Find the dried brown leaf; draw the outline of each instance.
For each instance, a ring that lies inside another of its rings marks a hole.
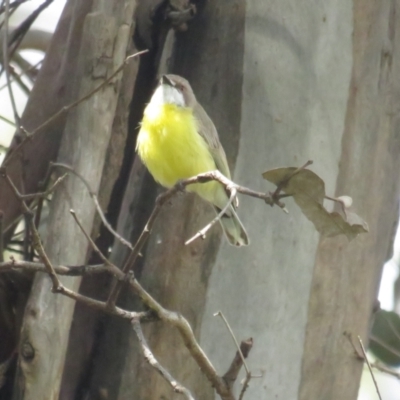
[[[325,236],[332,237],[343,233],[350,240],[354,239],[358,234],[368,231],[368,225],[357,214],[347,211],[345,215],[342,215],[337,212],[329,212],[324,208],[323,203],[325,196],[325,185],[323,180],[315,173],[307,169],[300,169],[293,167],[271,169],[263,174],[263,178],[273,183],[282,190],[285,194],[291,195],[305,216],[312,222],[319,233]],[[348,203],[349,196],[341,196]]]

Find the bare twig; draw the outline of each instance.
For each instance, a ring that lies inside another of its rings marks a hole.
[[[28,201],[39,198],[43,198],[43,199],[50,195],[61,182],[66,178],[67,174],[65,174],[56,179],[56,180],[53,185],[52,185],[46,190],[44,192],[40,192],[32,194],[19,194],[19,199],[24,201]]]
[[[360,352],[356,346],[353,341],[353,338],[351,333],[347,331],[344,331],[343,335],[347,338],[354,351],[356,358],[361,361],[364,361],[365,359],[364,355],[361,353]]]
[[[381,372],[388,374],[400,380],[400,372],[398,372],[378,363],[379,362],[375,362],[371,364],[371,367],[376,369],[380,371]]]
[[[244,380],[242,385],[242,389],[239,396],[239,400],[243,400],[244,396],[245,393],[249,385],[250,379],[253,377],[250,375],[246,375],[245,379]]]
[[[291,179],[297,174],[301,171],[308,167],[309,165],[313,164],[313,160],[310,160],[300,167],[297,168],[287,176],[286,177],[285,179],[280,182],[276,189],[271,195],[271,196],[275,203],[279,205],[282,209],[283,208],[280,203],[280,199],[281,197],[280,193]]]
[[[284,205],[280,204],[279,200],[275,199],[268,194],[262,192],[258,192],[248,188],[239,185],[224,176],[220,171],[216,170],[200,174],[194,177],[189,178],[181,181],[176,184],[173,188],[169,189],[166,193],[170,193],[168,198],[175,194],[177,191],[182,190],[188,186],[197,183],[206,183],[214,180],[215,181],[220,182],[223,186],[229,190],[235,189],[237,193],[241,193],[245,195],[263,200],[270,206],[277,205],[282,208],[284,208]]]
[[[51,263],[41,243],[39,234],[32,218],[29,222],[32,230],[34,245],[41,259],[46,270],[53,282],[53,291],[64,295],[89,306],[121,317],[130,319],[134,318],[149,319],[154,315],[177,329],[186,347],[189,351],[191,355],[222,399],[223,400],[235,400],[232,392],[224,380],[217,373],[214,367],[197,341],[189,323],[181,314],[169,311],[164,308],[143,288],[135,278],[128,275],[119,269],[113,264],[103,266],[120,280],[125,280],[128,276],[130,289],[139,296],[143,302],[151,311],[147,313],[139,313],[122,310],[114,305],[111,309],[108,302],[103,303],[86,297],[72,291],[62,285],[57,276],[55,267]],[[148,224],[152,225],[163,203],[182,188],[181,184],[176,186],[165,193],[158,198],[156,206],[158,210],[149,221]],[[1,168],[0,172],[12,189],[16,197],[20,200],[25,212],[32,215],[32,211],[28,207],[15,186],[6,173],[5,168]],[[142,242],[138,241],[131,254],[138,256],[140,247],[146,235],[146,227],[142,238]],[[195,183],[196,179],[188,180],[186,184]],[[93,241],[89,243],[93,246]],[[207,174],[207,179],[210,179]]]
[[[236,347],[242,363],[246,371],[246,376],[244,380],[242,388],[240,393],[239,400],[242,400],[245,392],[247,389],[252,376],[250,371],[245,360],[245,357],[242,351],[241,346],[239,346],[238,342],[226,318],[221,311],[219,311],[213,315],[216,316],[220,316],[227,328],[233,340]],[[229,382],[227,381],[228,385],[233,385],[234,381]],[[252,346],[254,341],[250,338],[249,340]],[[250,351],[251,347],[247,350]],[[238,369],[237,373],[240,371]],[[225,373],[224,379],[226,375]],[[240,364],[235,364],[238,365]]]
[[[77,224],[82,232],[83,233],[93,249],[96,253],[101,259],[104,263],[106,265],[107,265],[113,269],[114,265],[106,258],[98,247],[87,232],[86,232],[76,214],[74,210],[71,209],[70,212],[74,219]]]
[[[103,311],[109,314],[115,315],[130,320],[135,317],[141,320],[148,320],[155,316],[147,312],[135,312],[116,307],[112,310],[108,308],[107,303],[90,298],[74,292],[66,288],[61,283],[57,292],[84,304],[91,308]],[[78,276],[104,273],[113,274],[113,270],[107,265],[101,264],[99,265],[65,266],[52,266],[54,271],[61,275],[68,276]],[[33,272],[39,272],[48,273],[48,269],[44,263],[31,262],[27,261],[19,261],[12,259],[5,262],[0,262],[0,273],[13,270],[21,270]]]
[[[0,120],[1,120],[14,127],[16,126],[15,122],[12,121],[5,117],[1,115],[0,116]],[[5,86],[7,86],[6,84]]]
[[[113,274],[113,272],[108,265],[100,264],[94,265],[65,266],[62,265],[52,267],[58,275],[71,276],[79,276],[97,274],[104,273]],[[11,271],[23,270],[30,272],[48,272],[44,263],[38,262],[16,260],[13,258],[9,259],[11,260],[0,262],[0,273]]]
[[[210,171],[181,181],[157,197],[156,204],[147,223],[133,249],[123,267],[123,271],[126,275],[126,280],[128,274],[135,262],[140,252],[150,235],[152,228],[157,217],[160,212],[163,205],[178,192],[183,190],[188,186],[197,183],[204,183],[215,180],[221,183],[227,190],[231,192],[233,191],[264,200],[267,204],[272,205],[277,204],[281,207],[285,207],[279,201],[264,193],[257,192],[237,184],[227,178],[220,171]],[[114,304],[120,292],[123,282],[116,282],[109,297],[109,301],[110,305]]]
[[[9,50],[9,24],[10,4],[9,0],[5,0],[4,24],[3,45],[3,65],[6,77],[7,84],[9,95],[10,100],[13,111],[15,122],[18,128],[20,125],[20,118],[18,113],[14,96],[11,84],[10,64],[9,55],[10,55]]]
[[[230,366],[227,371],[223,376],[223,378],[227,383],[230,388],[232,388],[234,384],[243,365],[243,358],[241,357],[247,358],[250,351],[253,345],[253,339],[249,337],[249,339],[242,341],[240,345],[240,351],[238,350],[235,355]]]
[[[17,8],[17,7],[26,2],[30,0],[15,0],[14,2],[10,3],[9,7],[11,11],[11,9],[13,9]],[[1,5],[0,8],[0,14],[4,13],[5,11],[5,5]]]
[[[78,105],[92,96],[99,91],[108,84],[122,71],[125,66],[132,58],[145,54],[149,50],[144,50],[126,57],[123,63],[106,79],[98,86],[87,94],[75,101],[66,106],[63,107],[31,132],[27,132],[22,126],[20,129],[27,133],[25,139],[9,153],[4,161],[3,166],[7,166],[10,161],[23,145],[25,145],[26,141],[32,138],[32,136],[39,132],[52,123],[60,117]]]
[[[391,321],[386,315],[383,315],[383,318],[389,326],[390,329],[397,339],[400,340],[400,335],[397,329]]]
[[[204,239],[205,239],[206,235],[207,232],[219,221],[220,221],[234,201],[236,197],[237,192],[235,188],[234,187],[231,191],[229,200],[228,201],[224,208],[219,212],[215,218],[202,229],[199,231],[191,238],[185,242],[185,245],[188,245],[198,238],[200,237]]]
[[[367,357],[365,349],[363,345],[362,340],[360,336],[358,336],[358,340],[364,357],[365,362],[366,362],[370,372],[372,378],[378,395],[379,399],[382,400],[382,399],[377,383],[370,363]]]
[[[87,189],[90,195],[93,200],[96,207],[97,212],[99,215],[104,225],[115,238],[116,238],[123,244],[132,250],[133,248],[131,244],[114,230],[108,222],[100,205],[98,201],[98,198],[94,191],[92,190],[90,185],[84,177],[73,169],[73,168],[68,165],[61,163],[51,163],[49,168],[57,167],[65,169],[71,172],[80,179]]]
[[[69,289],[62,285],[61,285],[58,291],[58,293],[62,294],[76,301],[86,305],[91,308],[99,310],[105,312],[109,314],[118,316],[122,318],[131,320],[131,319],[135,318],[148,320],[154,317],[151,313],[147,312],[141,312],[129,311],[116,307],[112,310],[107,307],[107,303],[100,301],[84,296]]]
[[[246,374],[249,375],[251,374],[249,369],[246,363],[245,358],[241,350],[237,340],[234,334],[232,329],[229,324],[226,318],[222,312],[220,311],[219,311],[213,315],[221,317],[229,332],[239,353],[242,360],[242,362],[246,371]]]
[[[61,284],[43,247],[40,237],[39,233],[34,223],[33,217],[33,213],[22,198],[18,190],[12,181],[7,174],[5,168],[1,168],[0,173],[5,179],[14,194],[21,203],[23,209],[27,217],[27,220],[30,227],[32,233],[33,245],[46,267],[53,284],[52,289],[53,292],[57,292],[60,288]]]
[[[23,247],[23,256],[24,260],[29,260],[30,250],[31,238],[30,229],[29,218],[33,217],[26,214],[24,214],[24,228]]]
[[[98,202],[97,197],[92,190],[88,182],[78,173],[71,167],[67,165],[59,163],[53,163],[53,167],[60,167],[69,170],[82,180],[94,201],[98,212],[104,224],[114,236],[132,250],[122,268],[125,275],[125,279],[115,283],[111,290],[108,301],[110,308],[115,304],[121,289],[124,282],[128,280],[128,275],[131,269],[140,253],[150,234],[155,221],[163,205],[178,192],[183,190],[189,185],[197,183],[205,183],[214,180],[220,182],[229,192],[240,193],[256,198],[263,199],[267,204],[272,205],[277,204],[281,207],[284,207],[279,200],[279,198],[273,198],[267,194],[254,191],[236,184],[218,171],[212,171],[195,176],[178,182],[175,186],[158,196],[155,206],[138,240],[135,244],[133,248],[127,241],[114,231],[107,221]]]
[[[152,228],[157,217],[160,212],[162,207],[165,202],[169,199],[179,190],[177,187],[174,187],[157,197],[155,206],[145,226],[127,259],[122,267],[122,271],[125,275],[124,280],[115,282],[111,290],[108,300],[109,304],[111,308],[115,304],[123,284],[125,282],[128,280],[128,276],[130,271],[141,251],[143,247],[151,233]]]
[[[136,334],[145,359],[170,385],[176,393],[182,394],[187,400],[194,400],[194,398],[189,390],[176,381],[172,376],[157,360],[150,349],[148,344],[145,338],[141,326],[139,318],[132,318],[132,324],[133,328]]]
[[[22,23],[13,31],[8,44],[9,46],[13,45],[11,50],[10,55],[12,57],[15,51],[16,51],[24,37],[31,27],[37,18],[54,0],[45,0],[42,4],[37,7]]]
[[[212,385],[223,400],[234,400],[234,397],[230,389],[226,383],[217,373],[211,362],[200,346],[196,339],[192,329],[189,323],[181,314],[167,310],[160,305],[140,284],[135,278],[131,278],[129,284],[132,289],[141,299],[145,305],[155,312],[155,313],[161,320],[166,322],[175,327],[178,331],[186,347],[189,351],[192,357],[196,362]]]
[[[26,69],[22,69],[20,65],[17,66],[22,70],[18,73],[14,72],[12,75],[11,82],[16,81],[18,77],[20,80],[22,76],[25,75],[29,78],[32,79],[32,77],[28,75],[31,72],[36,72],[36,75],[38,70],[37,69],[40,64],[42,64],[43,60],[38,61],[35,65],[31,65],[25,60],[23,61],[28,64],[30,65]],[[4,86],[0,86],[0,91],[7,87],[7,84],[2,85]],[[14,124],[13,122],[8,120],[12,125],[15,126],[15,122]],[[13,57],[17,57],[16,55]]]
[[[386,343],[382,340],[375,336],[371,334],[370,333],[369,339],[374,342],[378,344],[384,348],[389,351],[394,355],[400,357],[400,351],[392,346]]]

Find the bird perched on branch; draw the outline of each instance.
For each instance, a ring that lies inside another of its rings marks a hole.
[[[166,188],[172,187],[180,180],[189,178],[205,172],[218,170],[230,180],[230,173],[225,153],[221,144],[214,124],[197,100],[189,83],[186,79],[176,75],[163,75],[160,80],[158,86],[145,110],[137,142],[137,151],[143,161],[156,181]],[[222,211],[229,201],[229,196],[224,187],[218,182],[213,182],[193,184],[187,187],[188,191],[194,192],[213,205],[217,212]],[[234,205],[230,205],[220,221],[229,243],[236,246],[243,246],[249,243],[246,231],[236,213]]]

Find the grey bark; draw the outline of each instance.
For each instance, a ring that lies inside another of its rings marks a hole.
[[[279,166],[299,166],[309,159],[314,160],[313,170],[324,179],[329,194],[346,194],[354,197],[354,207],[368,222],[371,231],[349,243],[343,238],[320,238],[311,224],[289,198],[286,202],[291,214],[286,215],[278,208],[271,209],[255,199],[242,198],[239,213],[250,235],[252,245],[237,250],[220,241],[220,232],[215,227],[204,242],[198,241],[188,248],[182,244],[214,215],[205,203],[190,195],[177,196],[163,211],[156,224],[143,258],[135,269],[135,274],[152,295],[168,308],[179,311],[189,320],[204,349],[222,376],[236,352],[225,326],[211,315],[219,309],[225,314],[238,339],[253,337],[254,343],[248,362],[253,373],[263,377],[253,380],[245,395],[249,399],[356,399],[362,367],[343,332],[366,339],[383,262],[387,259],[392,239],[392,226],[398,215],[397,203],[399,186],[398,87],[396,79],[399,74],[398,1],[355,0],[351,3],[341,0],[318,2],[237,0],[230,2],[207,2],[186,33],[177,35],[172,71],[189,78],[198,99],[215,122],[237,182],[257,190],[273,190],[261,177],[262,171]],[[130,324],[106,318],[106,323],[93,361],[88,398],[106,397],[115,399],[179,398],[164,381],[144,363]],[[161,323],[144,326],[147,341],[161,364],[199,399],[214,399],[213,390],[189,355],[177,333]],[[119,217],[118,231],[134,240],[153,205],[157,189],[139,161],[135,159]],[[136,93],[143,91],[132,107],[142,107],[152,79],[135,86]],[[112,260],[120,265],[126,254],[119,244],[113,247]],[[140,308],[139,300],[123,295],[120,303],[134,309]],[[58,384],[63,355],[62,351],[53,381]],[[61,342],[65,349],[68,330],[63,327]],[[61,235],[57,240],[61,247],[69,244]],[[30,314],[27,310],[26,329],[35,316]],[[55,260],[66,262],[61,251]],[[80,189],[70,188],[69,193],[82,193]],[[84,258],[86,246],[82,246],[80,259]],[[64,307],[71,318],[71,304]],[[45,330],[56,327],[49,320]],[[94,218],[88,214],[87,226]]]
[[[35,279],[25,313],[21,336],[21,356],[19,362],[18,387],[13,398],[34,399],[58,399],[72,318],[75,304],[70,299],[52,294],[50,282],[46,275],[38,274]],[[88,181],[94,193],[98,193],[102,176],[104,162],[109,143],[118,98],[121,76],[119,76],[69,113],[58,160],[71,166]],[[91,10],[85,18],[77,74],[80,78],[77,82],[79,98],[87,94],[97,87],[121,65],[125,58],[130,36],[135,0],[122,2],[94,2]],[[94,205],[90,195],[81,181],[72,174],[54,195],[49,220],[45,248],[52,262],[70,264],[86,263],[88,251],[87,242],[70,215],[70,209],[74,209],[86,232],[92,232],[95,210]],[[74,291],[79,290],[80,278],[63,278],[62,283]],[[32,350],[34,357],[24,357],[24,350],[29,346]]]
[[[223,310],[239,339],[252,336],[255,342],[249,361],[252,371],[263,376],[253,381],[244,398],[307,398],[356,399],[363,364],[355,359],[352,347],[343,335],[344,331],[366,338],[381,269],[392,240],[392,226],[397,217],[398,170],[395,108],[397,101],[394,78],[397,74],[396,15],[397,2],[355,2],[335,1],[322,3],[285,1],[279,3],[252,1],[216,5],[209,2],[188,33],[177,41],[175,71],[191,81],[198,98],[215,122],[231,163],[237,157],[234,177],[237,182],[261,190],[272,190],[259,176],[264,170],[283,165],[300,165],[309,159],[315,160],[313,168],[325,181],[328,193],[347,194],[354,197],[354,208],[370,224],[370,233],[348,243],[345,238],[320,239],[314,229],[290,199],[286,202],[291,212],[288,216],[251,199],[241,199],[240,215],[248,229],[252,242],[250,247],[238,250],[223,243],[218,252],[215,246],[215,229],[206,241],[209,247],[203,251],[203,243],[196,243],[192,251],[178,246],[201,224],[206,207],[190,197],[176,199],[159,220],[148,247],[142,273],[142,282],[167,307],[180,310],[192,322],[204,348],[222,374],[227,368],[235,350],[224,325],[211,316],[216,310]],[[176,334],[161,326],[150,326],[145,330],[150,345],[161,362],[199,398],[213,398],[212,390],[186,354]],[[140,361],[132,335],[118,398],[174,397],[167,385]]]

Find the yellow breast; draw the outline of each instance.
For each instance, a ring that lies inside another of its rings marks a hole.
[[[145,111],[137,142],[137,151],[156,181],[168,188],[172,186],[179,180],[191,177],[201,173],[217,169],[215,163],[205,141],[198,133],[197,123],[191,109],[181,107],[171,104],[167,104],[154,106],[149,104]],[[215,181],[206,184],[192,185],[189,190],[197,192],[208,201],[212,201],[212,193],[215,188]]]

